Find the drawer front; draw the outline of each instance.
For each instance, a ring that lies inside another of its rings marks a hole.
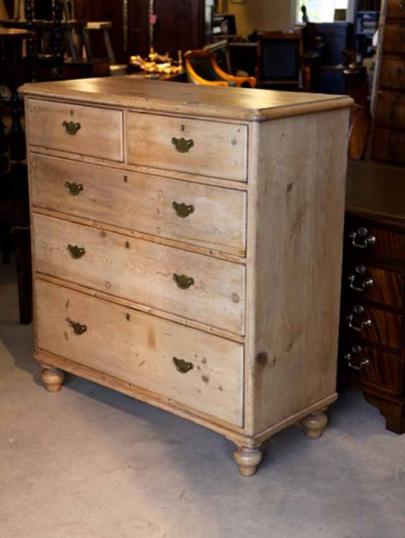
[[[245,268],[241,265],[160,245],[150,242],[92,228],[36,214],[33,219],[35,236],[34,252],[37,271],[57,277],[183,317],[238,334],[244,334]]]
[[[388,92],[379,92],[376,110],[376,125],[380,127],[391,129],[401,129],[405,131],[405,95],[400,93]]]
[[[344,288],[349,292],[350,300],[354,302],[370,301],[397,308],[401,308],[403,303],[404,289],[404,273],[395,272],[361,264],[351,264],[350,268],[345,271],[344,282]]]
[[[236,426],[242,426],[243,370],[243,346],[212,335],[145,314],[37,280],[35,285],[37,318],[37,343],[40,348],[156,393],[166,398],[228,422]]]
[[[400,19],[405,19],[405,4],[404,0],[387,0],[387,18]]]
[[[130,229],[149,234],[160,236],[243,256],[245,252],[246,205],[246,194],[242,192],[181,181],[169,180],[147,175],[118,170],[32,154],[31,161],[31,181],[32,201],[35,206],[51,209]]]
[[[394,269],[401,271],[405,269],[405,234],[391,230],[380,228],[365,220],[352,218],[347,221],[345,236],[345,243],[346,255],[348,259],[358,260],[365,264],[371,261],[388,264]]]
[[[399,165],[405,165],[405,132],[393,131],[382,129],[375,129],[373,134],[372,147],[371,151],[372,159]]]
[[[117,161],[123,161],[122,122],[122,113],[119,111],[96,108],[64,103],[35,100],[30,99],[27,106],[29,125],[29,144],[46,148]]]
[[[384,29],[383,48],[385,52],[396,53],[405,53],[405,24],[387,24]]]
[[[374,344],[378,344],[395,349],[399,349],[401,345],[401,331],[403,319],[401,315],[392,313],[378,308],[374,308],[368,305],[358,303],[348,307],[345,317],[345,323],[349,332],[352,336]]]
[[[343,364],[352,377],[362,382],[379,388],[394,394],[399,394],[401,390],[401,384],[400,380],[401,370],[401,364],[400,357],[394,354],[383,352],[363,344],[353,344],[347,346],[343,358]]]
[[[128,163],[146,166],[245,182],[247,178],[247,126],[199,120],[160,116],[140,113],[127,113],[126,120],[127,146]]]
[[[381,63],[380,82],[381,87],[392,88],[390,89],[401,90],[405,88],[405,67],[404,63],[402,59],[387,58],[383,58]]]

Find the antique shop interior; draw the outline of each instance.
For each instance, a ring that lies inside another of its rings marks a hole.
[[[0,538],[402,538],[405,520],[405,0],[0,0]]]

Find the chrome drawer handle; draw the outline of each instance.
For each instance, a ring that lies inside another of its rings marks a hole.
[[[71,245],[70,243],[67,247],[67,249],[73,259],[79,259],[83,256],[85,255],[85,249],[76,245]]]
[[[175,147],[178,152],[181,153],[186,153],[190,151],[190,150],[194,145],[194,141],[191,139],[189,139],[173,137],[172,139],[172,143]]]
[[[367,228],[361,227],[356,231],[349,234],[349,236],[352,240],[352,245],[357,248],[365,249],[370,245],[376,244],[376,237],[368,234]]]
[[[179,288],[183,289],[187,289],[194,285],[194,279],[183,274],[184,275],[173,274],[173,278]]]
[[[352,369],[357,371],[361,371],[364,368],[370,365],[370,363],[369,359],[361,357],[357,357],[356,363],[353,362],[353,358],[352,354],[355,353],[354,354],[358,355],[362,353],[362,347],[358,345],[354,345],[356,346],[353,346],[351,352],[344,355],[344,359],[347,361],[347,365]]]
[[[66,133],[70,135],[75,135],[80,129],[81,128],[81,124],[79,122],[75,122],[71,121],[70,122],[64,121],[62,124],[62,125],[65,129]]]
[[[185,374],[192,370],[194,367],[193,363],[185,361],[185,360],[177,358],[178,357],[173,357],[173,362],[175,366],[177,371],[183,374]]]
[[[372,326],[372,319],[361,320],[357,323],[355,323],[356,317],[359,317],[359,315],[364,314],[365,310],[363,306],[359,305],[355,305],[353,308],[353,314],[348,315],[346,319],[347,319],[349,328],[358,332],[362,332],[366,328]]]
[[[194,212],[194,206],[192,205],[188,205],[183,203],[179,203],[175,201],[172,204],[172,206],[178,216],[182,218],[186,218],[187,217]]]
[[[350,283],[350,288],[356,291],[363,292],[365,291],[367,287],[370,287],[374,285],[374,281],[372,278],[363,276],[362,280],[359,275],[365,275],[366,271],[366,267],[362,265],[358,265],[355,269],[356,274],[352,274],[347,277]]]
[[[87,326],[82,324],[78,322],[75,322],[68,318],[66,320],[71,327],[73,331],[76,335],[80,335],[84,334],[87,330]]]
[[[65,188],[67,192],[73,196],[78,196],[84,189],[83,185],[73,182],[66,182],[65,184]]]

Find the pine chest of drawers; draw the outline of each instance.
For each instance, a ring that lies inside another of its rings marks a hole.
[[[336,367],[348,117],[351,100],[345,97],[218,88],[137,80],[127,77],[25,85],[30,178],[35,304],[35,357],[43,367],[42,378],[49,391],[59,391],[65,371],[98,382],[218,431],[238,445],[234,457],[243,475],[252,475],[261,459],[260,445],[273,434],[294,423],[301,423],[310,437],[318,437],[326,425],[325,409],[336,399]]]

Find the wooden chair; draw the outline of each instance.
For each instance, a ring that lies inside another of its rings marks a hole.
[[[301,32],[293,32],[289,33],[277,32],[258,33],[258,55],[257,78],[259,87],[264,88],[299,90],[302,86],[302,78],[303,38]]]
[[[196,84],[211,86],[233,86],[237,87],[248,86],[252,88],[256,87],[256,78],[247,76],[235,76],[224,71],[217,63],[214,51],[203,49],[188,51],[185,55],[185,65],[187,74],[190,81]]]

